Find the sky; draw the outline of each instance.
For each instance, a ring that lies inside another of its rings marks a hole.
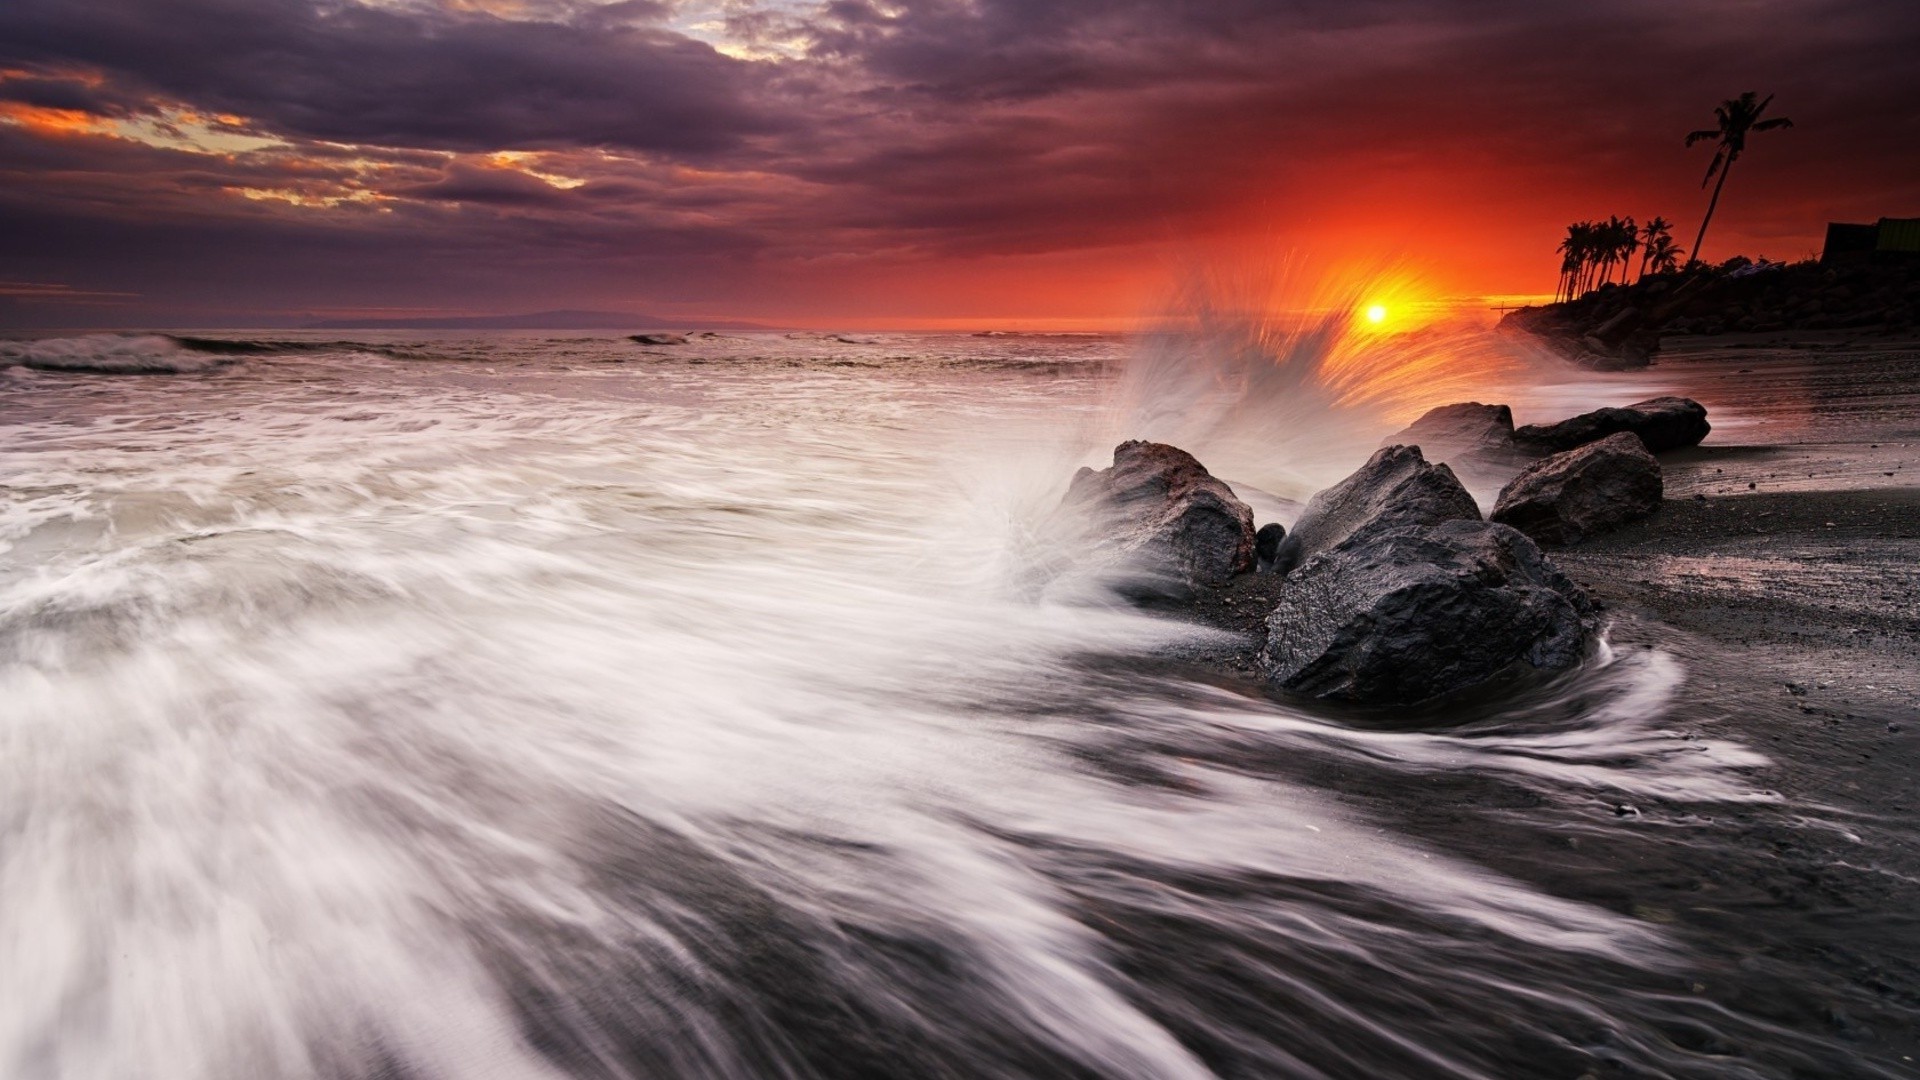
[[[1101,328],[1139,317],[1195,266],[1264,258],[1308,277],[1362,264],[1410,266],[1438,297],[1504,297],[1552,291],[1564,225],[1584,217],[1664,215],[1688,247],[1705,206],[1708,148],[1681,145],[1721,99],[1757,89],[1796,126],[1757,136],[1732,173],[1704,255],[1816,255],[1827,221],[1920,215],[1920,2],[1910,0],[472,0],[3,0],[0,4],[0,326],[289,326],[312,320],[591,309],[801,326]]]

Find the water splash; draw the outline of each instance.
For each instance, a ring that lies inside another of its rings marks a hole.
[[[1671,669],[1622,663],[1567,705],[1476,734],[1377,736],[1138,669],[1138,661],[1199,631],[1116,607],[1035,605],[1009,585],[1025,514],[1056,499],[1085,430],[1061,416],[1103,417],[1104,363],[1074,373],[1004,362],[1078,357],[1085,344],[933,339],[892,365],[902,347],[750,341],[703,365],[634,362],[621,342],[472,345],[483,363],[421,365],[361,351],[279,355],[213,380],[46,379],[7,386],[0,537],[0,1003],[0,1074],[39,1077],[838,1076],[1512,1075],[1513,1054],[1538,1043],[1577,1076],[1599,1029],[1610,1053],[1655,1076],[1742,1075],[1660,1037],[1672,1004],[1636,989],[1670,971],[1683,945],[1663,928],[1543,891],[1391,830],[1270,761],[1324,760],[1391,781],[1465,757],[1551,785],[1576,777],[1713,800],[1737,758],[1701,754],[1639,769],[1640,731],[1613,752],[1569,735],[1617,701],[1634,717],[1658,715]],[[1750,1022],[1719,1017],[1715,1026],[1782,1043]]]
[[[1387,435],[1432,406],[1503,392],[1531,381],[1528,359],[1470,316],[1421,300],[1423,288],[1412,275],[1387,271],[1312,284],[1284,275],[1268,285],[1197,276],[1178,296],[1155,328],[1143,335],[1112,394],[1105,433],[1174,443],[1201,457],[1213,471],[1283,497],[1299,500],[1350,472]],[[1392,314],[1375,326],[1365,312],[1378,305]]]

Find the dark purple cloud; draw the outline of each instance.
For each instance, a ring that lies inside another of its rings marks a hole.
[[[513,168],[475,165],[455,160],[449,163],[442,175],[427,183],[391,186],[385,189],[387,194],[410,198],[463,203],[521,205],[562,203],[566,201],[565,191],[544,180]]]
[[[1756,146],[1729,188],[1722,243],[1797,256],[1829,216],[1920,213],[1920,6],[1905,0],[1636,0],[1602,5],[1511,0],[851,0],[718,4],[702,15],[682,0],[6,0],[0,9],[0,278],[140,295],[128,318],[194,311],[286,312],[388,302],[469,308],[675,303],[744,315],[860,312],[877,290],[943,297],[957,315],[993,303],[990,276],[1019,296],[1025,272],[1066,297],[1062,259],[1100,279],[1153,273],[1155,248],[1253,232],[1312,249],[1429,256],[1463,289],[1532,289],[1564,220],[1616,212],[1695,221],[1701,159],[1679,145],[1719,99],[1750,88],[1771,91],[1799,125]],[[0,297],[0,321],[57,319],[54,306]]]
[[[592,146],[685,153],[714,152],[783,123],[780,107],[754,96],[754,71],[700,43],[644,25],[505,20],[432,8],[393,9],[327,0],[10,0],[0,12],[0,41],[18,63],[73,65],[108,73],[113,81],[157,98],[187,102],[207,112],[239,114],[280,135],[350,143],[472,151],[511,147]]]

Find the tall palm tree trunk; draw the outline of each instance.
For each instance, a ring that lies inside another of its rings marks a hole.
[[[1701,245],[1706,231],[1717,205],[1723,186],[1731,167],[1732,161],[1728,160],[1722,168],[1707,210],[1693,246],[1690,262],[1700,262]]]

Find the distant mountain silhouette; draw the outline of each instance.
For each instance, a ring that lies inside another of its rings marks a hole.
[[[775,327],[740,321],[665,318],[654,315],[592,311],[559,310],[524,314],[490,316],[424,317],[327,320],[306,324],[305,329],[342,330],[354,329],[447,330],[489,329],[574,330],[618,330],[635,331],[668,328],[679,330],[769,330]]]

